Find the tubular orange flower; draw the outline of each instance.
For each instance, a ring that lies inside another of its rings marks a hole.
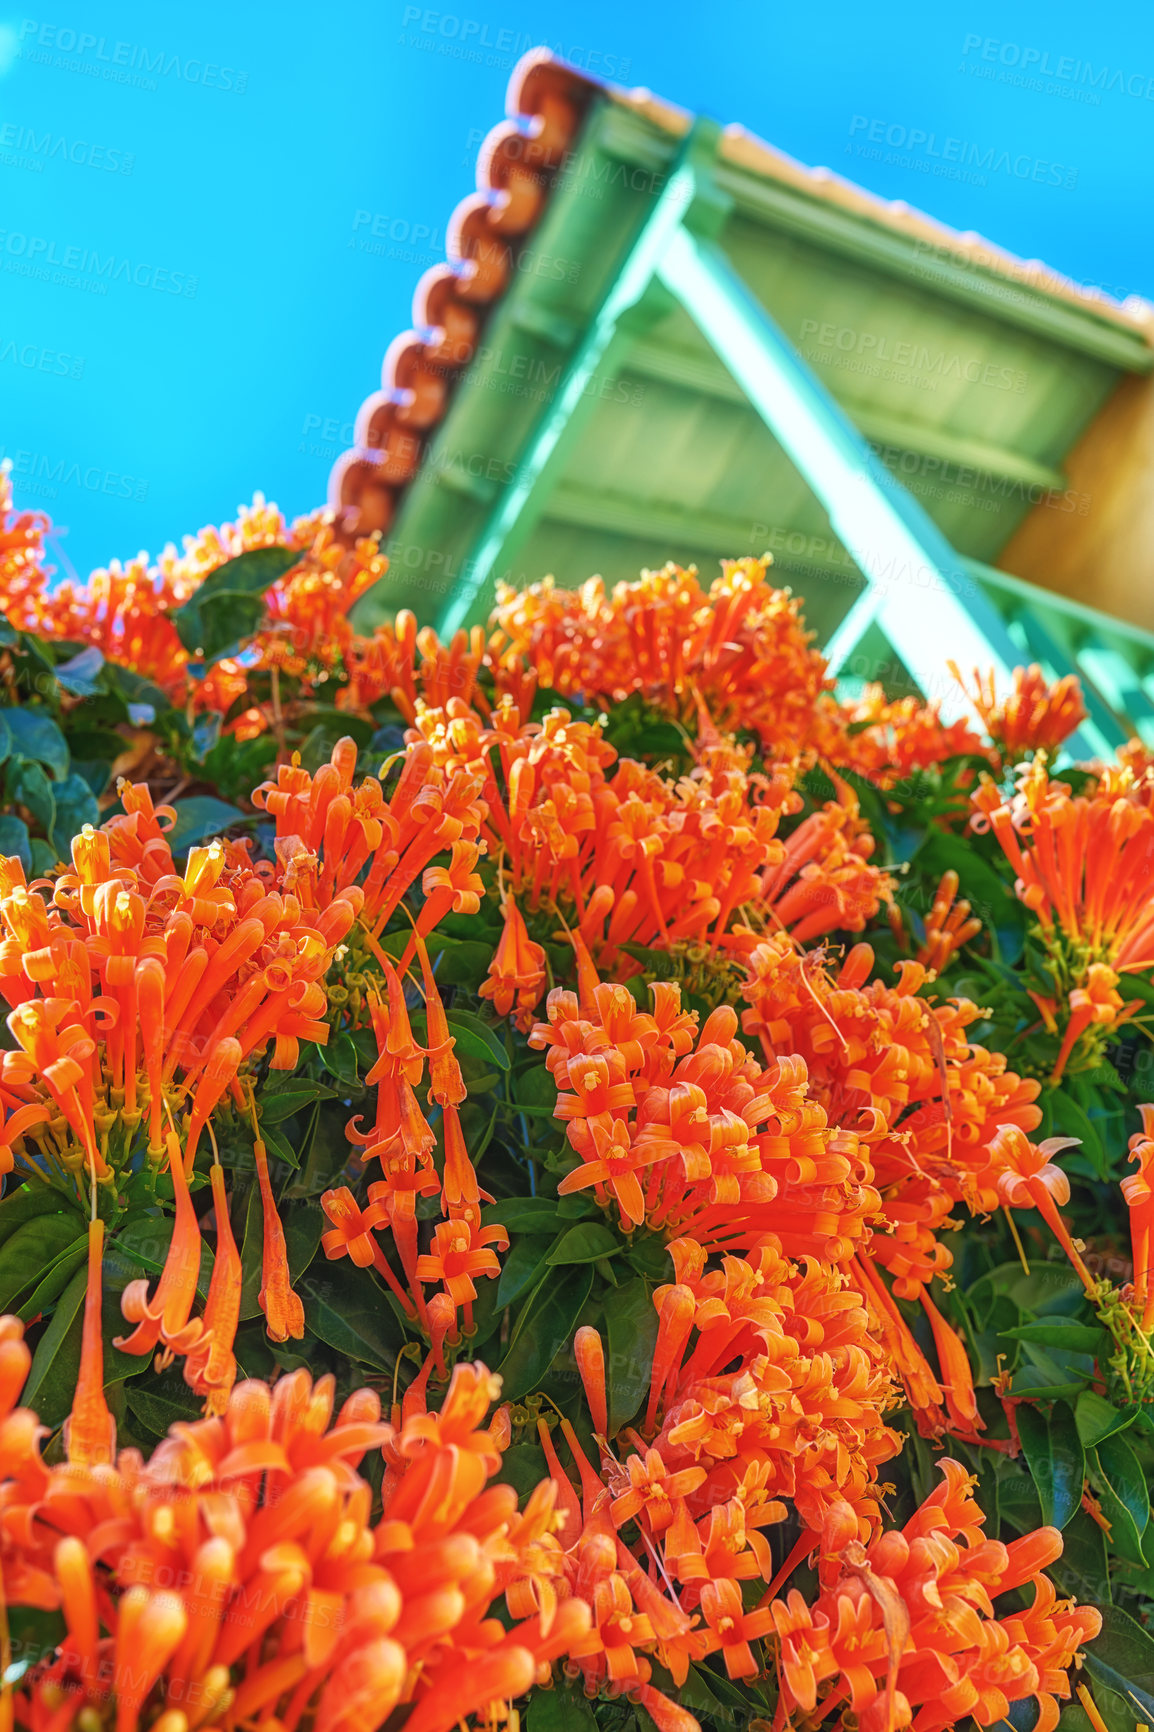
[[[242,1292],[241,1258],[232,1232],[223,1168],[218,1160],[212,1165],[211,1174],[216,1230],[215,1259],[203,1318],[204,1334],[185,1359],[184,1378],[190,1388],[206,1398],[206,1412],[218,1415],[225,1410],[237,1373],[234,1343],[239,1320]]]
[[[454,1219],[437,1223],[434,1232],[433,1250],[417,1257],[416,1271],[418,1279],[426,1283],[441,1281],[455,1307],[464,1309],[466,1331],[472,1331],[473,1305],[477,1295],[474,1277],[500,1275],[500,1264],[492,1245],[506,1250],[509,1235],[498,1225],[481,1228],[468,1220]]]
[[[988,778],[974,794],[975,828],[991,828],[1018,875],[1017,895],[1038,918],[1048,939],[1059,932],[1084,950],[1088,961],[1105,963],[1120,973],[1154,966],[1154,812],[1140,800],[1132,772],[1121,772],[1084,796],[1072,797],[1068,784],[1052,780],[1039,760],[1019,773],[1016,794],[1007,800]]]
[[[1034,1146],[1017,1126],[1003,1126],[991,1144],[991,1155],[1000,1168],[997,1186],[1000,1199],[1010,1207],[1036,1207],[1054,1233],[1089,1294],[1096,1292],[1096,1285],[1059,1211],[1059,1206],[1068,1202],[1070,1195],[1069,1179],[1051,1158],[1065,1148],[1078,1145],[1078,1138],[1050,1138]]]
[[[88,1272],[79,1374],[70,1417],[64,1427],[64,1442],[69,1461],[84,1467],[111,1462],[115,1453],[115,1423],[108,1408],[104,1393],[102,1318],[102,1290],[104,1223],[98,1217],[90,1221],[88,1233]]]
[[[604,1351],[600,1335],[591,1326],[582,1326],[577,1330],[574,1340],[574,1351],[595,1430],[600,1437],[608,1434],[608,1412],[605,1373]]]
[[[373,1266],[384,1279],[408,1316],[417,1316],[416,1309],[398,1282],[383,1253],[373,1237],[373,1229],[388,1218],[387,1206],[380,1200],[371,1201],[368,1210],[361,1210],[347,1186],[323,1192],[321,1205],[332,1226],[322,1236],[322,1245],[328,1258],[335,1259],[347,1254],[358,1267]]]
[[[945,969],[953,955],[980,932],[982,923],[970,914],[970,902],[958,900],[959,880],[957,872],[950,868],[942,875],[925,927],[925,941],[918,951],[916,961],[939,974]]]
[[[993,670],[984,677],[974,669],[972,690],[952,660],[946,664],[974,706],[993,741],[1012,763],[1027,753],[1041,750],[1054,751],[1088,716],[1077,676],[1068,674],[1049,685],[1038,664],[1013,669],[1013,690],[1001,705],[997,700]]]
[[[936,1307],[924,1288],[919,1298],[930,1322],[942,1374],[941,1384],[954,1427],[969,1434],[986,1429],[978,1409],[969,1358],[962,1340]]]
[[[201,1320],[190,1320],[200,1268],[201,1238],[198,1221],[190,1198],[182,1151],[174,1133],[167,1136],[168,1168],[172,1178],[176,1209],[172,1238],[163,1270],[152,1300],[147,1299],[148,1282],[144,1279],[128,1282],[120,1302],[125,1319],[137,1326],[128,1337],[115,1339],[118,1350],[136,1355],[151,1353],[161,1341],[165,1354],[186,1353],[200,1340],[204,1328]]]
[[[1154,1287],[1151,1282],[1151,1252],[1154,1229],[1154,1106],[1144,1105],[1139,1108],[1143,1123],[1143,1130],[1129,1139],[1129,1160],[1138,1164],[1138,1172],[1121,1179],[1121,1189],[1128,1206],[1133,1257],[1132,1283],[1134,1303],[1139,1307],[1143,1330],[1149,1330],[1154,1323]]]
[[[254,1150],[261,1195],[264,1227],[262,1273],[259,1301],[266,1318],[268,1334],[275,1341],[284,1341],[290,1338],[302,1338],[304,1334],[304,1313],[302,1301],[292,1288],[285,1236],[272,1191],[265,1144],[257,1138]]]
[[[545,954],[543,948],[530,940],[524,918],[511,895],[506,895],[503,904],[503,930],[485,980],[478,989],[479,997],[491,999],[498,1014],[508,1016],[516,1003],[515,1025],[523,1032],[528,1032],[545,983]]]

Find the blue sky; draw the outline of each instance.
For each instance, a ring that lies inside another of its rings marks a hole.
[[[445,220],[473,183],[477,138],[502,116],[509,69],[523,48],[543,41],[593,71],[747,127],[807,163],[823,165],[1116,295],[1154,295],[1148,166],[1154,154],[1154,10],[1143,4],[922,4],[893,0],[879,12],[840,0],[815,8],[773,0],[621,6],[620,0],[449,0],[456,13],[387,0],[322,7],[36,0],[8,13],[0,3],[0,453],[13,459],[18,502],[47,509],[67,532],[60,546],[79,573],[227,517],[259,487],[291,515],[323,501],[331,457],[348,439],[357,405],[376,385],[389,339],[410,322],[411,295],[422,270],[443,254]],[[872,138],[952,137],[1009,164],[978,185],[932,175],[934,144],[861,153]],[[357,212],[383,216],[399,236],[426,228],[391,258],[367,255],[355,243]],[[91,254],[118,261],[112,282],[93,274]]]

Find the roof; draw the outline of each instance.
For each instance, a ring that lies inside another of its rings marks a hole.
[[[530,236],[539,228],[556,193],[572,181],[580,158],[582,129],[594,105],[610,106],[620,117],[631,117],[656,141],[676,145],[689,131],[694,116],[642,89],[626,90],[597,82],[542,49],[522,58],[507,87],[507,118],[491,131],[478,157],[477,190],[458,205],[447,229],[447,262],[424,273],[414,297],[412,329],[397,334],[385,353],[380,389],[364,400],[355,423],[355,446],[337,459],[330,482],[330,502],[343,511],[348,530],[389,532],[450,408],[455,386],[477,356],[486,324],[517,280]],[[808,168],[736,125],[721,130],[717,153],[719,177],[736,196],[739,211],[759,203],[796,232],[843,229],[837,241],[882,268],[992,314],[1003,324],[1041,331],[1118,370],[1143,371],[1154,359],[1154,306],[1133,296],[1122,305],[1097,290],[1081,287],[1036,261],[1023,261],[974,232],[958,233],[901,201],[881,199],[826,168]],[[1063,478],[1050,454],[1032,463],[1028,453],[1018,466],[1027,485],[1061,486]],[[981,441],[966,441],[964,432],[945,439],[944,460],[983,462]],[[882,410],[867,430],[872,438],[902,446],[906,429]],[[969,550],[986,559],[998,550],[988,542]],[[1087,383],[1089,412],[1103,400]],[[829,381],[835,390],[855,382],[841,377]],[[985,364],[1007,365],[1004,354]]]

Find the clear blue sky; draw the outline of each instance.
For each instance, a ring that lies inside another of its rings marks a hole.
[[[226,517],[258,487],[291,515],[322,501],[330,464],[394,334],[409,323],[412,291],[423,268],[443,254],[445,219],[474,182],[476,138],[502,117],[508,70],[523,48],[542,41],[593,70],[751,129],[808,164],[822,164],[1115,294],[1154,295],[1149,166],[1154,155],[1154,11],[1147,0],[1101,5],[981,0],[935,6],[892,0],[880,10],[841,0],[817,7],[771,0],[675,0],[658,8],[612,0],[448,0],[458,11],[419,9],[400,0],[180,5],[107,0],[24,0],[25,10],[0,13],[0,453],[14,459],[18,500],[48,509],[68,532],[61,545],[79,572]],[[927,174],[927,147],[865,159],[855,152],[868,123],[954,138],[1017,163],[976,186]],[[423,225],[434,232],[390,258],[368,256],[353,243],[357,211],[384,215],[399,235]],[[91,254],[118,272],[98,295]],[[461,40],[479,48],[482,63],[458,55]]]

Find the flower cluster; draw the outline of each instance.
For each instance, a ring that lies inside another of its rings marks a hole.
[[[1059,1720],[1059,1697],[1069,1695],[1067,1672],[1079,1647],[1099,1633],[1100,1613],[1059,1601],[1043,1570],[1059,1555],[1061,1537],[1052,1527],[1005,1545],[982,1536],[985,1518],[970,1495],[974,1480],[954,1461],[941,1462],[944,1479],[901,1530],[888,1531],[866,1547],[851,1542],[826,1568],[822,1591],[811,1607],[796,1590],[773,1607],[773,1632],[779,1636],[783,1699],[794,1712],[813,1713],[820,1690],[823,1710],[843,1699],[866,1732],[913,1723],[923,1732],[939,1732],[969,1715],[982,1727],[1005,1719],[1011,1702],[1036,1698],[1038,1732],[1052,1732]],[[1029,1583],[1034,1592],[1030,1607],[1004,1617],[993,1616],[992,1598]]]
[[[1076,1050],[1087,1064],[1102,1054],[1103,1038],[1134,1013],[1140,1001],[1125,1003],[1119,991],[1122,975],[1144,972],[1154,966],[1154,815],[1144,777],[1127,768],[1106,772],[1083,795],[1073,796],[1070,785],[1054,778],[1041,755],[1020,769],[1012,795],[986,777],[974,795],[974,829],[991,829],[1016,874],[1015,893],[1037,919],[1049,962],[1049,989],[1030,993],[1048,1030],[1061,1037],[1051,1079],[1056,1084]]]
[[[1098,1732],[1101,1716],[1076,1673],[1103,1617],[1075,1600],[1110,1562],[1111,1669],[1142,1695],[1154,1667],[1139,1640],[1152,1597],[1154,1115],[1125,1143],[1154,971],[1154,770],[1143,746],[1057,781],[1052,760],[1083,714],[1076,684],[1019,669],[1007,699],[975,674],[972,723],[908,694],[837,695],[794,596],[771,585],[768,559],[727,561],[713,585],[672,564],[629,584],[501,590],[493,617],[445,643],[407,612],[363,635],[349,615],[386,567],[377,539],[349,540],[329,512],[287,523],[265,500],[184,545],[51,588],[43,519],[14,515],[2,493],[0,742],[8,741],[0,856],[0,981],[9,1032],[0,1061],[0,1372],[0,1710],[24,1732],[445,1732],[467,1723],[518,1732],[521,1697],[538,1690],[530,1721],[685,1732],[733,1721],[881,1732],[1001,1723],[1029,1702],[1045,1732],[1074,1688]]]
[[[676,985],[654,984],[652,1013],[639,1013],[634,997],[621,985],[599,984],[587,963],[584,1004],[576,993],[558,989],[549,995],[548,1023],[535,1026],[529,1045],[543,1048],[558,1089],[556,1113],[582,1162],[557,1185],[561,1196],[592,1186],[598,1202],[615,1207],[624,1231],[643,1226],[677,1240],[687,1236],[705,1252],[748,1251],[771,1231],[793,1256],[841,1263],[851,1256],[881,1202],[869,1183],[869,1156],[853,1131],[832,1129],[821,1106],[808,1096],[804,1064],[788,1056],[764,1069],[737,1039],[738,1013],[728,1005],[718,1007],[699,1028],[697,1015],[684,1012]]]
[[[511,1487],[490,1484],[510,1435],[500,1413],[484,1427],[498,1385],[482,1366],[459,1365],[438,1412],[411,1395],[391,1423],[382,1422],[379,1398],[367,1388],[350,1395],[334,1418],[334,1383],[296,1370],[270,1388],[255,1381],[237,1385],[219,1415],[174,1428],[146,1462],[132,1448],[94,1464],[71,1436],[66,1460],[49,1466],[41,1452],[36,1414],[15,1404],[31,1360],[16,1319],[0,1321],[0,1576],[6,1608],[30,1606],[62,1614],[65,1635],[54,1655],[27,1670],[15,1697],[15,1723],[31,1732],[113,1723],[119,1732],[154,1724],[170,1732],[207,1724],[227,1731],[273,1715],[285,1727],[376,1728],[402,1703],[418,1732],[447,1732],[473,1710],[490,1719],[588,1631],[591,1614],[578,1597],[529,1613],[508,1627],[490,1613],[495,1601],[523,1599],[556,1523],[555,1490],[545,1482],[522,1515]],[[367,1454],[383,1450],[387,1464],[380,1518],[374,1522],[371,1485],[357,1472]]]

